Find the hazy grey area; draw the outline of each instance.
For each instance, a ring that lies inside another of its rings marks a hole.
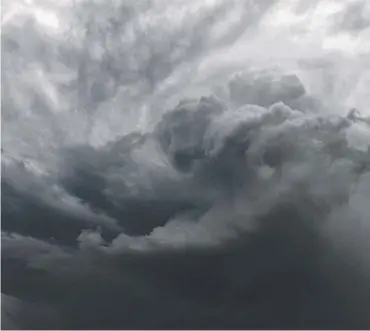
[[[370,1],[290,0],[154,0],[150,1],[78,0],[3,0],[2,5],[2,133],[1,213],[2,242],[2,329],[370,329],[370,61]]]

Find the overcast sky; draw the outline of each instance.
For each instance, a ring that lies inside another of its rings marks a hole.
[[[365,0],[350,1],[258,0],[84,1],[6,0],[2,8],[2,329],[46,329],[309,329],[365,329],[370,327],[370,246],[370,172],[370,3]]]

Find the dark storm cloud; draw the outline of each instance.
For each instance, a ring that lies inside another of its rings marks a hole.
[[[163,117],[152,135],[133,134],[96,150],[89,147],[82,147],[69,151],[71,159],[67,158],[61,184],[92,208],[114,215],[123,228],[132,226],[148,236],[131,237],[123,233],[111,242],[105,242],[98,231],[83,231],[78,240],[80,248],[64,247],[27,237],[8,235],[3,236],[3,290],[15,296],[49,305],[62,315],[61,328],[271,328],[363,328],[369,322],[358,311],[370,305],[361,291],[367,291],[366,276],[344,268],[342,263],[336,262],[335,253],[322,235],[321,226],[332,212],[344,204],[350,195],[348,189],[355,173],[366,161],[366,153],[354,153],[339,132],[354,124],[350,119],[335,117],[323,118],[295,111],[280,103],[267,109],[259,106],[245,106],[234,111],[228,110],[215,98],[204,98],[198,101],[186,101]],[[280,175],[259,178],[259,167],[264,165]],[[348,294],[338,290],[349,282],[354,282],[358,285]],[[53,219],[57,215],[52,208],[46,214]],[[151,161],[142,158],[140,152],[152,156]],[[253,220],[257,227],[244,227]],[[154,172],[155,176],[147,176],[145,170]],[[168,172],[158,171],[162,165]],[[322,156],[333,160],[322,161]],[[356,219],[350,212],[347,217]],[[317,148],[315,140],[322,144]]]
[[[334,257],[328,257],[328,252],[315,227],[302,224],[302,217],[294,208],[281,206],[259,221],[266,223],[266,229],[251,235],[241,235],[239,239],[212,249],[168,249],[161,252],[143,253],[127,250],[120,254],[100,255],[90,250],[61,254],[59,248],[40,250],[45,245],[26,238],[9,238],[3,245],[11,248],[18,240],[27,251],[27,256],[18,249],[12,254],[6,254],[3,260],[3,288],[29,300],[47,303],[62,313],[63,321],[58,327],[71,328],[144,328],[157,329],[178,328],[341,328],[346,327],[363,328],[366,324],[366,315],[355,316],[360,308],[368,307],[368,303],[359,301],[359,289],[368,291],[363,280],[343,269],[343,264],[336,264]],[[352,283],[350,295],[344,297],[337,287]],[[39,321],[38,327],[45,327],[43,321]]]
[[[6,231],[17,232],[26,235],[36,236],[38,238],[51,239],[71,244],[75,242],[76,236],[85,228],[96,227],[100,226],[105,232],[113,234],[118,232],[120,228],[114,220],[102,214],[97,214],[84,207],[75,197],[69,196],[57,186],[55,180],[47,176],[39,176],[27,162],[18,161],[12,164],[12,159],[7,159],[7,155],[3,155],[1,187],[2,191],[2,229]]]
[[[1,293],[2,319],[1,323],[2,329],[9,330],[16,330],[28,328],[33,329],[37,329],[41,325],[46,329],[53,329],[58,327],[60,318],[57,312],[47,306],[22,301],[14,297]]]
[[[217,49],[230,45],[248,29],[257,26],[274,1],[226,1],[207,9],[181,12],[181,2],[124,2],[118,5],[86,2],[76,9],[77,29],[69,32],[83,35],[65,42],[40,33],[34,21],[25,26],[33,32],[25,36],[23,27],[7,25],[5,31],[5,95],[3,103],[6,124],[5,151],[2,156],[2,328],[117,329],[266,329],[367,328],[370,324],[368,242],[369,236],[369,151],[363,148],[366,135],[359,134],[361,145],[351,142],[348,131],[367,125],[367,117],[354,110],[348,116],[330,115],[323,111],[323,105],[310,94],[298,75],[277,70],[244,70],[224,79],[224,98],[212,95],[181,100],[174,108],[158,110],[159,121],[150,131],[117,134],[94,145],[89,140],[92,127],[109,113],[103,104],[115,98],[123,115],[116,125],[130,127],[127,104],[135,111],[148,102],[151,112],[158,109],[147,101],[171,79],[175,80],[174,87],[166,89],[158,98],[175,94],[189,83],[187,77],[176,78],[177,69],[188,66],[196,73],[198,60]],[[163,24],[166,6],[172,6],[169,14],[178,13],[179,27]],[[217,23],[228,22],[217,35]],[[120,90],[125,98],[117,98]]]

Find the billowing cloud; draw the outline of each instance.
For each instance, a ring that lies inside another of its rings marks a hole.
[[[74,13],[69,3],[57,5],[47,2],[7,4],[3,22],[4,78],[2,161],[2,328],[126,329],[367,328],[370,324],[367,312],[370,308],[369,220],[370,128],[367,105],[363,90],[369,63],[359,55],[328,54],[310,38],[318,34],[294,30],[293,14],[310,15],[323,1],[304,9],[285,8],[283,3],[272,1],[195,1],[167,3],[160,1],[115,3],[86,1],[75,3]],[[279,26],[271,30],[273,14],[278,16],[283,8],[293,16],[289,48],[274,56],[263,43],[274,35],[279,42]],[[312,52],[303,57],[297,35],[310,39]],[[251,51],[246,55],[236,53],[237,49]],[[350,75],[345,80],[337,67]],[[25,27],[31,32],[26,38]]]

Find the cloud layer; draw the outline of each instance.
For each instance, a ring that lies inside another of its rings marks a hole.
[[[368,328],[370,303],[370,229],[368,204],[370,193],[369,105],[365,96],[369,64],[363,56],[363,49],[347,54],[340,50],[326,52],[324,42],[336,35],[354,34],[361,38],[368,28],[359,17],[359,5],[347,3],[336,9],[323,0],[308,9],[297,3],[283,8],[289,27],[273,28],[282,10],[282,3],[277,1],[196,1],[165,3],[160,1],[138,2],[77,2],[73,11],[70,3],[37,2],[33,5],[19,1],[6,3],[2,33],[4,45],[2,164],[2,322],[3,328],[130,329],[263,329]],[[315,23],[303,33],[298,19],[316,18],[315,7],[328,5],[327,39],[316,45]],[[277,41],[283,31],[291,31],[286,50],[268,55],[270,37]],[[305,36],[310,53],[302,54],[296,36]],[[345,80],[341,72],[349,73]]]

